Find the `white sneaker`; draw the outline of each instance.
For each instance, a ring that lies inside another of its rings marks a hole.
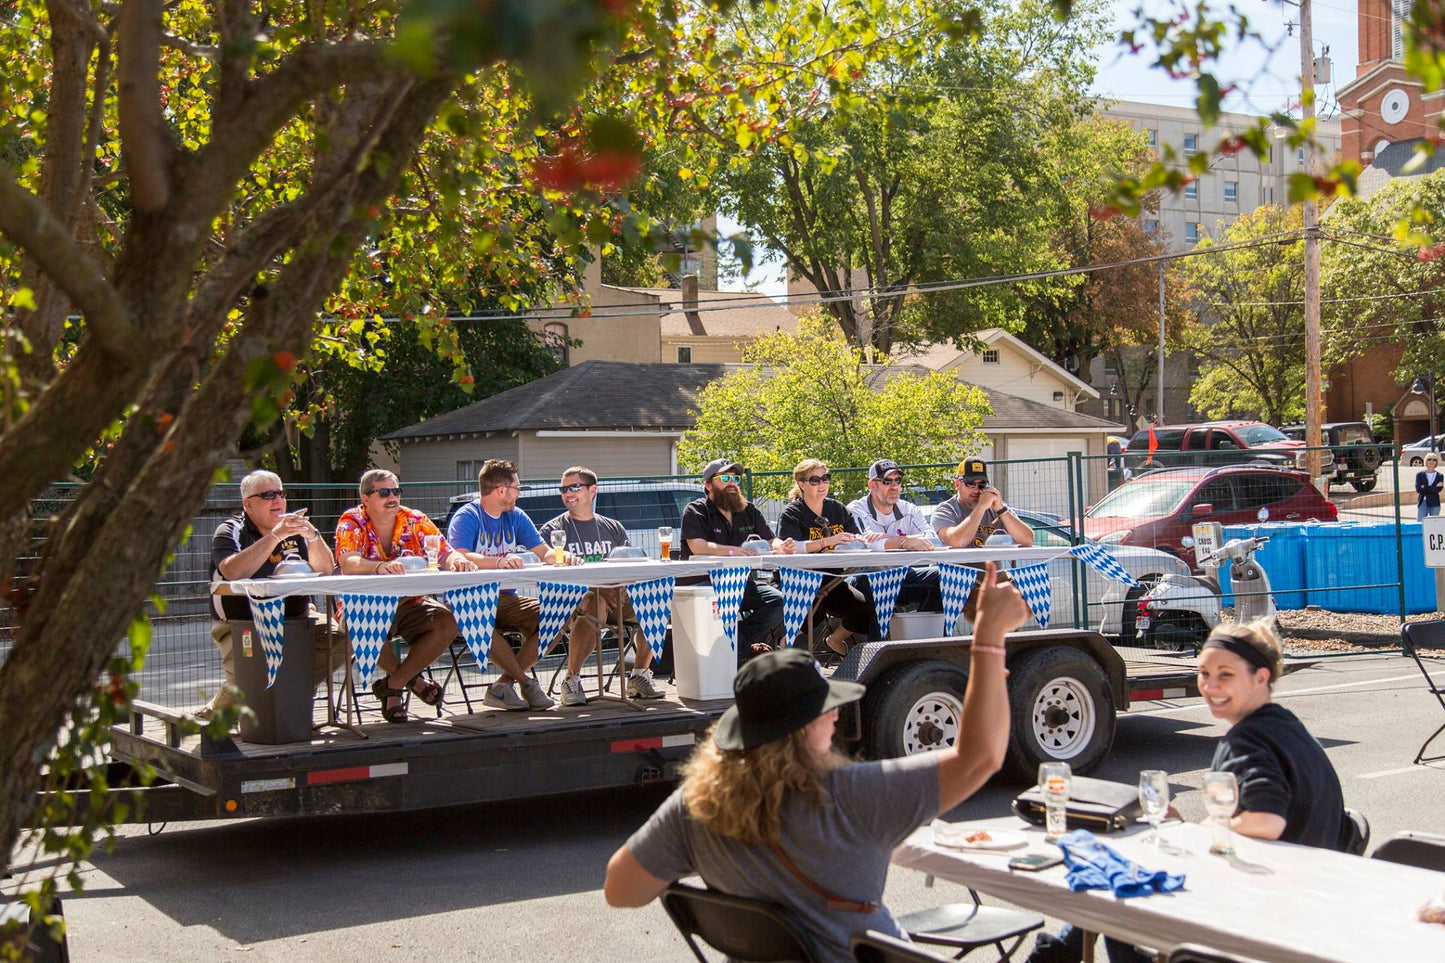
[[[513,711],[527,711],[530,707],[528,701],[517,694],[511,683],[498,681],[487,688],[482,701],[485,706]]]
[[[650,669],[633,670],[628,677],[626,687],[626,693],[629,698],[642,699],[660,699],[665,697],[665,693],[655,682]]]
[[[521,694],[530,708],[534,710],[545,710],[553,708],[556,704],[554,700],[548,696],[539,683],[529,678],[522,681],[520,685]]]
[[[579,706],[587,704],[588,700],[580,675],[570,674],[563,679],[561,695],[561,702],[563,706]]]

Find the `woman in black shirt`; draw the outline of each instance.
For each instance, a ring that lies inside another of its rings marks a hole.
[[[856,523],[844,504],[828,496],[831,478],[828,468],[820,459],[806,459],[796,466],[793,473],[795,483],[789,495],[790,501],[782,513],[778,528],[779,538],[796,540],[798,552],[831,552],[838,545],[848,542],[863,542],[871,540],[859,533]],[[842,579],[837,581],[822,598],[820,606],[824,612],[839,619],[841,624],[825,639],[829,649],[839,654],[847,654],[850,637],[857,634],[876,642],[878,636],[871,595],[859,580]]]

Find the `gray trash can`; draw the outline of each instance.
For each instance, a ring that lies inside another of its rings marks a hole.
[[[244,703],[254,714],[254,719],[243,713],[239,723],[240,736],[244,741],[261,744],[273,744],[310,741],[312,728],[313,670],[313,623],[307,619],[286,620],[283,659],[275,681],[270,689],[266,689],[266,662],[259,632],[253,621],[231,621],[235,682],[244,694]]]

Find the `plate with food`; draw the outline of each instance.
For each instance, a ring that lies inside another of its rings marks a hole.
[[[1011,830],[979,827],[960,823],[950,823],[936,819],[933,823],[934,843],[945,848],[980,851],[1005,851],[1026,847],[1027,839],[1022,832]]]

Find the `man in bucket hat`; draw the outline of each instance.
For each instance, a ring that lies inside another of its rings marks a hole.
[[[991,562],[982,580],[968,684],[956,742],[940,751],[854,765],[832,746],[839,707],[862,698],[862,685],[827,680],[808,654],[791,649],[761,656],[742,667],[735,680],[735,702],[686,764],[683,783],[609,861],[604,893],[612,906],[643,906],[674,880],[698,873],[710,888],[734,895],[778,902],[797,914],[827,960],[848,960],[850,935],[871,929],[902,938],[900,927],[881,899],[892,849],[914,830],[973,794],[1001,766],[1007,745],[1009,724],[1004,665],[1006,633],[1027,620],[1029,608],[1013,585],[999,583]]]

